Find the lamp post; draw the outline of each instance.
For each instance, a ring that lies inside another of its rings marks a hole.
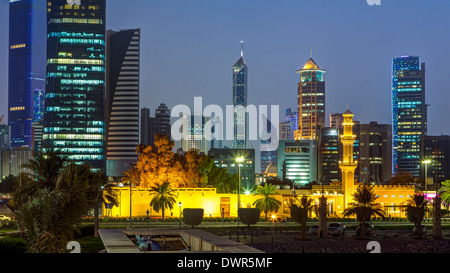
[[[131,231],[132,227],[132,186],[134,173],[133,172],[134,165],[136,165],[135,163],[131,163],[130,175],[130,179],[129,183],[130,185],[130,197],[129,195],[130,201],[130,215],[129,228]]]
[[[146,212],[147,216],[147,229],[148,231],[148,226],[149,216],[149,212],[148,208]]]
[[[428,202],[427,189],[427,183],[428,185],[427,180],[427,168],[429,163],[430,165],[431,161],[432,160],[423,160],[422,163],[425,164],[425,197]],[[427,209],[425,213],[425,220],[427,220],[428,209]],[[426,206],[428,207],[428,205]]]
[[[179,208],[179,218],[180,216],[179,224],[179,228],[181,231],[181,220],[182,222],[181,215],[181,209],[182,205],[181,200],[178,204]]]
[[[239,216],[240,200],[241,178],[241,168],[240,166],[243,161],[244,163],[244,157],[242,156],[235,159],[238,164],[238,173],[239,177],[238,184],[238,196],[237,213],[237,241],[239,241],[239,225],[240,221]]]

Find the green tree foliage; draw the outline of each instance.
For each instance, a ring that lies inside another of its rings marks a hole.
[[[381,208],[380,204],[375,202],[377,198],[371,186],[365,185],[358,187],[353,195],[354,202],[350,203],[348,207],[344,211],[344,216],[347,217],[356,216],[357,221],[361,223],[361,232],[360,234],[361,238],[365,238],[365,222],[370,220],[374,216],[378,216],[384,219],[385,217],[385,212]]]
[[[274,212],[278,211],[278,210],[281,205],[281,201],[272,196],[277,194],[277,192],[276,187],[270,184],[267,183],[263,186],[258,186],[255,191],[255,194],[262,197],[254,202],[253,205],[265,213],[265,219],[267,222],[267,216],[269,212]]]
[[[439,190],[439,192],[442,202],[444,202],[447,206],[450,205],[450,180],[446,180],[446,181],[441,182],[441,187]]]

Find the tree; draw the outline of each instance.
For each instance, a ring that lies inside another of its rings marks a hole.
[[[18,178],[16,176],[10,175],[1,180],[0,185],[0,193],[6,194],[15,192],[14,191],[15,187],[15,185],[19,183],[17,182]]]
[[[417,194],[416,194],[407,201],[408,203],[406,208],[406,212],[408,217],[408,220],[414,223],[417,228],[419,238],[422,238],[422,231],[421,224],[423,220],[424,217],[427,204],[427,201],[424,194],[419,193]]]
[[[385,217],[385,212],[381,209],[380,204],[376,203],[375,202],[377,198],[374,192],[372,187],[367,185],[359,186],[356,191],[353,195],[354,202],[350,203],[348,208],[344,209],[344,216],[347,217],[356,216],[357,220],[361,225],[361,230],[360,235],[363,240],[366,232],[365,227],[366,220],[368,221],[374,216],[379,216],[384,219]]]
[[[393,177],[392,178],[390,182],[391,185],[407,185],[420,182],[409,173],[406,173],[402,172]]]
[[[291,217],[294,221],[300,224],[301,224],[302,230],[302,240],[305,240],[306,236],[306,225],[308,217],[308,213],[312,211],[315,207],[313,199],[309,198],[305,195],[304,194],[300,200],[294,198],[290,199],[289,205]]]
[[[165,214],[165,210],[166,208],[172,210],[173,206],[176,202],[175,196],[175,191],[171,188],[171,184],[168,182],[163,182],[162,184],[158,184],[150,188],[150,195],[153,196],[153,197],[150,203],[150,207],[151,205],[155,211],[159,213],[160,210],[162,210],[162,220],[164,220]]]
[[[124,175],[126,175],[120,180],[124,183],[122,184],[127,184],[132,186],[136,186],[140,185],[140,171],[136,168],[135,167],[128,170],[129,171],[124,171]]]
[[[63,253],[68,242],[74,240],[76,234],[79,233],[79,226],[82,222],[82,217],[87,215],[92,206],[91,198],[91,187],[89,184],[90,166],[86,163],[82,165],[78,165],[71,163],[62,169],[57,178],[48,177],[52,184],[46,183],[39,183],[32,195],[28,195],[28,199],[24,202],[20,203],[15,203],[15,208],[16,218],[23,228],[28,246],[28,251],[34,253]],[[37,184],[36,181],[30,180],[22,181],[28,189],[32,187],[28,184]],[[25,200],[22,198],[16,198],[16,200]],[[18,195],[21,191],[13,193]]]
[[[118,196],[116,192],[112,189],[112,185],[108,184],[108,178],[105,172],[101,171],[102,172],[91,172],[88,177],[88,181],[90,188],[89,200],[94,208],[94,236],[99,237],[98,231],[99,229],[99,212],[98,210],[100,205],[104,203],[109,203],[114,205],[112,206],[118,206]]]
[[[450,180],[446,180],[442,182],[441,183],[441,188],[439,189],[439,193],[442,200],[447,206],[450,204]]]
[[[237,190],[238,187],[239,177],[238,173],[232,174],[229,173],[226,169],[218,167],[214,164],[213,164],[209,173],[208,174],[208,185],[210,185],[216,188],[217,189],[217,193],[231,193]]]
[[[276,187],[270,184],[267,183],[263,186],[258,186],[255,191],[256,196],[257,195],[258,195],[263,197],[259,199],[254,202],[253,205],[265,213],[265,221],[267,221],[267,214],[270,212],[276,212],[279,208],[282,202],[272,196],[277,194]]]

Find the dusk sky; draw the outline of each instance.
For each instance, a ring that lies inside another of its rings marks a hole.
[[[450,134],[450,64],[450,0],[381,0],[381,6],[370,6],[363,0],[213,0],[107,0],[107,29],[141,28],[141,107],[150,107],[153,115],[156,107],[163,101],[171,108],[177,104],[193,105],[193,96],[202,96],[204,106],[211,104],[226,105],[232,103],[232,65],[240,57],[240,40],[245,42],[244,58],[249,68],[249,104],[260,105],[279,105],[281,110],[291,107],[296,111],[297,84],[300,77],[295,73],[309,59],[312,46],[314,60],[326,71],[326,114],[345,111],[348,102],[357,119],[364,123],[372,121],[391,124],[391,73],[393,57],[405,55],[418,55],[426,65],[426,100],[429,105],[428,135]],[[4,0],[0,3],[0,44],[0,114],[7,115],[8,21],[8,1]]]

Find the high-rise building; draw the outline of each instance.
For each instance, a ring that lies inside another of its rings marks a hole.
[[[267,140],[261,140],[260,153],[260,167],[261,173],[264,173],[269,165],[277,162],[277,150],[271,144],[272,142],[277,143],[278,141],[274,139],[270,138]],[[268,118],[267,121],[263,129],[264,139],[268,138],[268,137],[272,131],[272,130],[276,130],[276,127],[272,126],[272,124]]]
[[[426,136],[421,138],[421,158],[425,160],[431,160],[430,164],[427,164],[427,168],[428,184],[432,181],[435,186],[437,181],[437,183],[441,183],[442,181],[450,179],[450,136],[446,135],[440,136]],[[425,180],[425,164],[422,164],[421,170],[421,174],[420,178]],[[432,187],[428,187],[428,189],[432,189]]]
[[[318,181],[318,171],[317,144],[315,140],[280,140],[277,152],[277,170],[279,178],[285,178],[293,181],[295,185],[300,186],[314,181]]]
[[[10,138],[11,132],[11,128],[9,125],[3,124],[0,123],[0,151],[3,150],[10,150],[11,148],[11,142]]]
[[[44,1],[36,0],[16,0],[14,1],[9,1],[9,49],[8,98],[8,123],[11,127],[11,146],[15,148],[31,148],[32,144],[32,122],[42,120],[42,108],[43,102],[42,97],[45,87],[45,64],[46,60],[45,56],[46,36],[46,6]]]
[[[359,160],[359,173],[360,177],[359,181],[363,183],[385,183],[391,180],[392,174],[392,125],[384,124],[379,124],[376,122],[371,122],[368,124],[360,124],[360,144],[359,149],[360,153]]]
[[[241,185],[241,190],[243,191],[250,190],[255,184],[256,179],[255,172],[255,149],[212,149],[208,151],[208,156],[214,159],[214,164],[218,167],[226,169],[230,174],[235,174],[239,172],[239,163],[235,161],[239,157],[244,157],[244,162],[240,163]]]
[[[247,73],[248,67],[245,63],[243,56],[243,42],[241,42],[241,57],[234,63],[233,68],[233,106],[235,107],[234,118],[234,137],[233,148],[238,149],[246,149],[248,144],[248,114],[246,110],[248,103],[247,99],[248,97],[248,80]]]
[[[47,45],[47,70],[44,120],[43,147],[57,149],[67,156],[68,160],[77,163],[88,162],[94,170],[105,169],[105,124],[104,120],[105,66],[105,34],[106,12],[106,0],[85,0],[81,1],[47,0],[47,9],[48,21],[47,30],[48,34]]]
[[[330,127],[333,128],[340,129],[342,128],[343,118],[342,114],[340,113],[334,113],[329,115],[330,117]]]
[[[129,169],[132,163],[137,161],[136,149],[139,144],[139,95],[140,73],[140,29],[130,29],[117,31],[107,30],[106,79],[105,123],[106,135],[106,156],[107,176],[118,177],[123,176],[123,172]]]
[[[320,129],[325,127],[325,83],[324,78],[325,70],[321,69],[311,57],[306,63],[303,68],[297,71],[300,76],[300,81],[298,84],[298,129],[295,133],[294,139],[298,140],[317,140],[317,135]]]
[[[186,152],[194,149],[201,153],[207,154],[210,149],[211,141],[206,139],[205,125],[210,119],[210,117],[206,117],[198,116],[191,115],[186,122],[188,124],[188,128],[186,138],[183,137],[181,140],[181,149]],[[184,130],[183,126],[181,126],[181,130]],[[183,119],[186,117],[182,117]]]
[[[320,182],[328,183],[331,182],[335,182],[340,180],[339,157],[339,129],[326,127],[321,129],[320,150],[320,165],[321,169],[320,174]]]
[[[420,177],[420,138],[427,135],[427,106],[425,103],[425,63],[421,63],[419,57],[415,56],[404,56],[393,59],[392,96],[393,126],[393,174],[404,173],[408,173],[416,177]]]
[[[284,121],[286,122],[280,122],[279,127],[279,139],[282,140],[293,140],[292,135],[293,134],[292,131],[291,124],[292,123]]]
[[[155,117],[151,117],[150,109],[146,108],[141,108],[141,139],[140,143],[144,145],[153,145],[155,140],[155,135],[157,134],[161,135],[165,135],[171,138],[170,110],[164,103],[161,103],[159,107],[155,110]]]

